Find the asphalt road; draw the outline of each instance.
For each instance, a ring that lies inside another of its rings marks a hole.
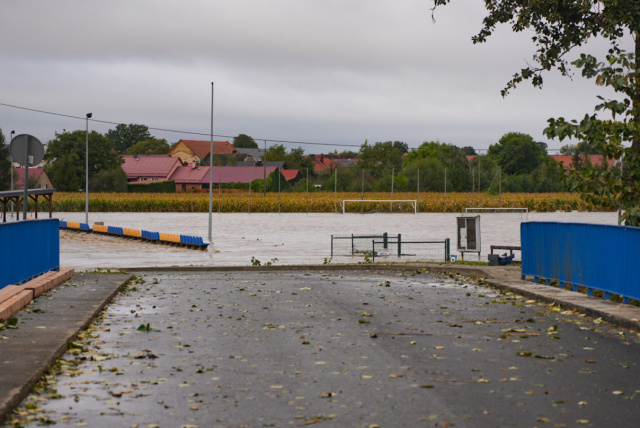
[[[314,425],[348,427],[568,427],[637,426],[640,415],[640,336],[577,313],[479,285],[474,281],[413,272],[337,271],[299,271],[239,272],[204,272],[140,273],[141,282],[121,295],[57,364],[58,374],[44,381],[18,410],[13,422],[26,427],[53,421],[57,427],[277,427]]]

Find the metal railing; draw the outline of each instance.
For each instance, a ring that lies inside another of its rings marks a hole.
[[[568,285],[575,291],[580,291],[580,287],[585,287],[588,295],[593,295],[595,290],[601,291],[604,298],[608,300],[612,294],[618,295],[624,303],[628,303],[629,298],[640,299],[640,270],[638,266],[638,248],[640,248],[640,228],[610,225],[545,222],[527,222],[521,224],[522,268],[522,278],[528,275],[533,277],[536,282],[543,280],[547,285],[556,280],[561,287]]]
[[[0,223],[0,289],[10,284],[20,284],[48,271],[59,269],[60,262],[59,247],[59,224],[58,219],[46,219],[42,220],[32,220],[4,223]]]
[[[384,233],[382,234],[353,235],[343,236],[339,236],[331,235],[331,257],[333,258],[335,254],[346,256],[350,255],[351,256],[371,252],[371,240],[381,240],[384,242],[388,241],[388,233]]]
[[[372,240],[371,260],[375,261],[376,257],[384,257],[395,256],[399,258],[412,258],[417,260],[430,261],[449,261],[450,257],[450,242],[449,238],[442,240],[402,241],[400,233],[396,239],[390,239],[385,242]]]
[[[382,234],[357,235],[339,236],[331,235],[331,259],[335,256],[364,256],[371,257],[373,261],[377,257],[389,256],[404,257],[413,257],[420,260],[439,261],[448,261],[450,257],[450,239],[436,240],[403,240],[401,234],[395,235],[391,235],[387,233]]]

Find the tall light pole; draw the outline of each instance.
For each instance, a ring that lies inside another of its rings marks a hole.
[[[85,187],[86,192],[85,211],[86,209],[85,216],[85,223],[89,224],[88,223],[89,203],[89,150],[88,127],[88,120],[92,117],[92,113],[86,113],[86,141],[85,164],[85,176],[86,180]]]
[[[14,174],[13,157],[14,156],[10,155],[11,167],[11,189],[13,192],[14,188]],[[14,212],[14,208],[13,199],[11,202],[11,218],[13,218]],[[12,141],[13,139],[14,134],[15,136],[15,130],[12,130],[10,134],[11,139],[9,140]]]
[[[214,115],[214,81],[211,84],[211,117],[210,140],[209,167],[209,213],[208,236],[209,241],[212,245],[212,193],[213,171],[213,154],[214,148],[213,137]]]

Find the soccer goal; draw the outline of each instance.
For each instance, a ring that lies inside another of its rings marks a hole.
[[[342,200],[342,210],[343,214],[350,212],[359,212],[363,213],[380,212],[412,213],[417,214],[417,200],[367,200],[362,199],[358,200]]]
[[[492,213],[518,213],[522,216],[523,214],[528,221],[528,208],[520,208],[498,207],[489,208],[481,207],[468,207],[463,210],[464,214],[469,214]]]

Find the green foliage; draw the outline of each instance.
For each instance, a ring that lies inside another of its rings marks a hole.
[[[304,150],[300,147],[291,149],[288,153],[284,145],[280,144],[269,147],[264,157],[264,160],[269,161],[284,161],[287,169],[299,169],[304,176],[308,168],[310,175],[314,175],[313,167],[313,163],[310,158],[304,155]]]
[[[638,96],[639,79],[635,55],[623,52],[608,54],[606,63],[598,63],[593,56],[583,55],[573,64],[582,69],[583,76],[596,79],[597,84],[613,88],[615,92],[622,95],[622,99],[606,99],[599,97],[602,102],[595,107],[595,111],[609,111],[613,120],[598,119],[597,114],[585,115],[580,121],[576,120],[567,121],[563,118],[549,119],[549,126],[544,132],[549,138],[557,138],[561,141],[566,138],[577,140],[596,147],[604,155],[605,159],[623,159],[622,167],[607,169],[587,165],[570,173],[569,180],[572,189],[580,191],[584,200],[609,209],[619,209],[624,211],[619,221],[631,226],[640,226],[640,105],[633,100]]]
[[[127,192],[128,188],[127,183],[127,176],[123,169],[121,167],[100,171],[94,175],[93,179],[90,182],[90,192]]]
[[[556,69],[563,75],[570,75],[571,71],[567,59],[567,54],[577,47],[583,46],[590,38],[600,37],[608,40],[613,52],[618,51],[622,37],[630,33],[635,38],[636,52],[640,43],[638,32],[640,28],[640,6],[637,0],[573,0],[569,1],[547,0],[528,1],[524,0],[484,0],[488,14],[483,21],[483,26],[479,33],[472,38],[473,43],[485,43],[499,24],[509,24],[513,32],[531,32],[536,51],[527,67],[516,73],[502,92],[504,96],[524,80],[530,80],[534,86],[541,87],[543,83],[542,72]],[[445,5],[454,0],[434,0],[434,6]]]
[[[167,154],[171,148],[165,139],[157,139],[154,138],[146,140],[137,142],[130,147],[125,151],[125,154],[130,155],[155,154]]]
[[[77,130],[70,132],[56,133],[56,138],[49,141],[45,159],[49,161],[46,170],[55,188],[62,191],[75,191],[84,190],[85,178],[86,130]],[[89,133],[89,182],[100,171],[119,168],[123,161],[119,155],[113,151],[113,142],[95,130]]]
[[[258,145],[253,138],[245,134],[240,134],[236,137],[234,137],[232,145],[237,148],[252,148],[259,149]]]
[[[464,151],[454,145],[432,141],[421,144],[419,148],[409,153],[404,162],[404,168],[401,175],[405,177],[407,189],[417,190],[418,184],[418,171],[420,181],[419,186],[421,191],[445,191],[445,169],[446,171],[446,191],[466,191],[471,190],[472,184],[471,170]]]
[[[124,125],[126,124],[118,124],[115,129],[111,129],[105,134],[108,139],[112,141],[114,149],[119,153],[124,153],[136,143],[153,139],[146,125],[134,124]]]
[[[10,154],[9,145],[5,145],[5,137],[0,127],[0,190],[10,190],[11,182],[11,169]]]
[[[526,174],[530,173],[540,165],[546,155],[546,150],[538,143],[536,143],[530,135],[516,132],[511,132],[502,136],[497,144],[489,146],[488,155],[496,159],[503,172],[507,174]]]
[[[175,181],[171,180],[170,181],[154,182],[147,184],[127,184],[128,192],[137,193],[176,193],[176,188]]]
[[[366,142],[360,147],[359,156],[358,167],[366,169],[370,171],[374,177],[378,179],[382,177],[390,174],[392,170],[399,172],[402,166],[404,154],[409,150],[407,144],[399,141],[376,142],[374,145],[370,145]]]

